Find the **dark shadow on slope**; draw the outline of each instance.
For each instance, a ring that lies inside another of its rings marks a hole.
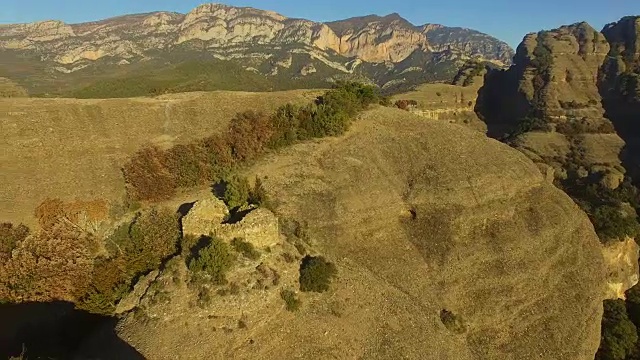
[[[138,352],[125,342],[118,338],[114,329],[117,319],[88,313],[83,311],[75,310],[73,303],[61,302],[46,303],[0,304],[0,359],[5,359],[11,356],[18,356],[26,349],[25,357],[29,359],[73,359],[80,346],[96,331],[100,329],[103,333],[99,340],[91,348],[87,348],[83,359],[139,359],[143,358]]]
[[[525,95],[519,89],[519,77],[522,76],[522,70],[515,66],[513,66],[507,70],[491,70],[485,75],[484,84],[478,91],[476,105],[474,110],[478,116],[487,126],[487,136],[496,139],[503,139],[514,133],[520,126],[520,121],[531,111],[531,107]]]

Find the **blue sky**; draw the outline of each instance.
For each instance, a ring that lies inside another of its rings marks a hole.
[[[319,0],[314,1],[296,0],[248,0],[240,1],[230,0],[223,3],[238,6],[248,6],[277,11],[286,16],[305,18],[317,21],[328,21],[369,14],[381,15],[396,12],[415,24],[438,23],[450,26],[461,26],[476,29],[497,37],[515,47],[526,33],[552,28],[584,20],[599,30],[607,23],[614,21],[625,15],[640,15],[640,0],[537,0],[533,1],[519,0],[400,0],[388,1],[356,0]],[[3,0],[0,9],[0,23],[30,22],[39,20],[56,19],[71,23],[95,20],[125,14],[163,10],[181,12],[185,12],[206,1],[190,0]]]

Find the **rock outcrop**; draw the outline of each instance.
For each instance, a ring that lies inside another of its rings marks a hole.
[[[552,30],[527,35],[519,46],[514,59],[515,65],[506,71],[494,71],[489,74],[479,100],[479,111],[493,126],[510,125],[512,130],[528,118],[541,118],[551,127],[561,127],[567,132],[592,133],[613,131],[610,121],[605,118],[597,85],[598,71],[609,50],[609,46],[604,36],[586,23],[579,23]]]
[[[449,27],[438,24],[427,24],[422,27],[422,31],[426,36],[430,47],[435,51],[457,50],[465,53],[474,58],[480,58],[495,62],[500,65],[507,65],[512,63],[514,52],[512,48],[504,42],[495,39],[485,34],[471,29],[456,27]]]
[[[189,211],[182,219],[182,230],[183,234],[198,236],[213,236],[229,242],[236,238],[241,238],[259,248],[263,248],[273,246],[281,242],[280,237],[280,232],[277,218],[271,211],[261,208],[246,210],[247,214],[239,221],[232,223],[225,223],[229,218],[229,211],[226,205],[220,200],[214,197],[197,201]]]
[[[486,77],[484,86],[480,89],[476,110],[488,126],[490,136],[500,138],[509,137],[511,143],[535,161],[553,166],[559,179],[566,179],[568,171],[576,172],[575,167],[584,167],[575,175],[582,177],[590,175],[601,178],[604,185],[613,189],[617,188],[625,174],[620,155],[626,143],[617,134],[611,121],[606,117],[598,85],[600,69],[607,56],[610,48],[605,36],[586,23],[578,23],[552,30],[527,35],[518,48],[514,60],[516,64],[506,71],[491,71]]]
[[[612,242],[605,245],[603,249],[603,253],[605,264],[608,270],[608,288],[607,299],[625,299],[625,291],[638,284],[639,270],[638,260],[639,256],[639,247],[634,239],[628,238],[623,241]]]
[[[265,177],[265,185],[279,201],[278,214],[305,222],[314,248],[336,264],[339,274],[327,294],[299,294],[303,307],[296,313],[287,313],[272,292],[264,293],[264,300],[247,292],[241,280],[239,294],[213,297],[211,311],[185,308],[181,289],[165,305],[150,307],[151,320],[129,315],[118,327],[119,334],[148,358],[166,357],[260,359],[304,358],[431,359],[592,359],[600,341],[600,324],[607,283],[601,247],[587,216],[566,195],[544,179],[537,166],[522,154],[475,131],[441,121],[429,121],[398,109],[379,108],[364,114],[345,137],[293,146],[255,165],[252,171]],[[274,263],[287,285],[298,274]],[[173,284],[168,272],[167,287],[187,288]]]

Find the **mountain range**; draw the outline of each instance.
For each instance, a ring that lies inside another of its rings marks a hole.
[[[204,4],[186,14],[163,12],[129,15],[89,23],[71,24],[55,21],[0,26],[0,74],[17,82],[32,94],[69,95],[80,97],[100,97],[112,92],[112,88],[128,88],[115,96],[129,96],[193,90],[264,90],[309,87],[326,87],[328,82],[343,78],[355,78],[372,82],[386,89],[405,88],[424,82],[450,81],[464,63],[472,58],[493,63],[498,67],[509,65],[514,52],[506,43],[474,30],[433,24],[415,26],[395,13],[383,17],[372,15],[325,23],[289,18],[274,12],[216,4]]]

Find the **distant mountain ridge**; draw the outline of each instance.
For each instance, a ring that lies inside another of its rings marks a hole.
[[[313,86],[345,76],[353,76],[374,82],[381,86],[450,80],[460,66],[471,58],[490,61],[502,66],[510,64],[513,51],[506,43],[473,30],[430,25],[415,26],[397,14],[382,16],[372,15],[325,23],[289,18],[271,11],[217,4],[204,4],[185,14],[167,12],[127,15],[89,23],[69,24],[55,20],[25,24],[0,25],[0,75],[12,78],[33,92],[53,92],[71,87],[66,83],[86,84],[118,74],[125,76],[131,72],[127,68],[136,68],[136,74],[143,67],[157,69],[194,60],[235,62],[247,71],[275,79],[276,87],[300,87],[294,80]]]

